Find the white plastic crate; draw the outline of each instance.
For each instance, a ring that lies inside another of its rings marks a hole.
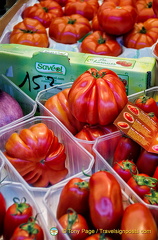
[[[48,128],[50,128],[58,138],[59,142],[63,143],[65,147],[66,159],[65,165],[68,170],[68,174],[67,175],[63,181],[64,181],[68,179],[73,176],[84,176],[82,172],[84,169],[84,173],[91,174],[92,169],[94,162],[94,157],[72,138],[70,134],[57,122],[52,118],[50,117],[42,116],[40,117],[35,117],[28,119],[25,121],[17,124],[11,127],[6,129],[0,136],[0,147],[1,153],[5,162],[5,168],[7,172],[9,179],[13,181],[19,181],[23,183],[29,190],[41,193],[41,192],[45,192],[49,189],[48,188],[40,187],[34,187],[28,184],[21,176],[13,166],[8,160],[3,153],[5,149],[5,144],[10,135],[14,132],[19,132],[20,130],[24,128],[28,128],[34,124],[39,123],[41,122],[46,124]]]
[[[99,170],[104,169],[112,173],[115,175],[119,182],[121,186],[121,187],[128,196],[135,202],[140,202],[147,206],[149,208],[153,215],[158,225],[158,206],[149,204],[146,204],[127,184],[115,171],[112,167],[113,158],[114,152],[116,148],[118,142],[122,135],[122,133],[120,132],[114,132],[116,133],[109,134],[105,136],[98,137],[93,147],[93,150],[96,156],[96,158],[95,171]],[[108,146],[108,150],[107,152],[107,148]]]
[[[33,117],[36,112],[37,107],[37,103],[33,100],[15,85],[13,82],[3,75],[0,75],[0,89],[6,92],[14,98],[20,105],[23,111],[24,116],[2,127],[0,127],[0,132],[7,128],[8,127],[12,126],[12,125],[25,120],[31,117]]]

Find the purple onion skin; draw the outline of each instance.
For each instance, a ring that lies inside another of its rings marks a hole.
[[[4,91],[0,90],[0,127],[2,127],[24,116],[23,113],[23,111],[21,107],[17,101],[10,95]]]

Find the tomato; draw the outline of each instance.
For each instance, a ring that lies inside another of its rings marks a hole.
[[[112,37],[107,35],[106,33],[99,31],[94,31],[89,35],[86,37],[85,37],[80,46],[80,52],[85,53],[95,54],[99,55],[116,56],[120,55],[122,52],[122,48],[120,44]]]
[[[157,17],[158,17],[158,1],[157,0],[153,0],[153,5],[152,3],[153,10]]]
[[[153,10],[152,4],[153,6],[153,0],[137,0],[136,4],[138,11],[137,22],[145,22],[147,19],[152,18],[156,18],[156,16]]]
[[[64,145],[58,141],[58,138],[54,134],[54,132],[50,129],[43,123],[38,123],[31,126],[27,129],[23,129],[18,133],[13,133],[8,139],[5,145],[5,150],[4,154],[15,168],[27,182],[33,186],[38,187],[45,187],[50,184],[54,184],[64,179],[68,172],[67,168],[65,166],[66,154]]]
[[[103,2],[99,8],[97,13],[99,22],[104,31],[108,34],[117,35],[122,35],[130,31],[133,27],[135,23],[137,16],[137,9],[135,5],[133,4],[133,0],[125,0],[127,1],[121,0],[107,0]]]
[[[154,98],[151,97],[144,94],[144,95],[141,96],[136,99],[135,104],[137,106],[145,112],[148,113],[153,112],[157,118],[158,116],[158,107],[156,102]]]
[[[41,22],[42,25],[46,28],[48,28],[51,22],[54,18],[63,16],[63,11],[61,6],[55,1],[45,0],[47,1],[42,1],[39,3],[35,3],[35,4],[24,9],[24,10],[22,13],[22,18],[31,18],[36,19]]]
[[[127,160],[121,160],[121,161],[114,163],[113,168],[126,183],[133,175],[134,175],[138,173],[137,167],[134,163],[133,161]]]
[[[98,229],[114,229],[119,226],[122,217],[123,211],[123,206],[121,190],[120,186],[118,182],[114,176],[110,172],[104,171],[99,171],[92,174],[89,181],[89,187],[90,191],[89,200],[90,213],[90,217],[95,228]]]
[[[149,152],[144,149],[143,148],[136,162],[137,167],[139,172],[142,173],[144,173],[152,177],[154,173],[156,168],[158,165],[158,154]]]
[[[64,7],[66,3],[67,0],[51,0],[49,1],[54,1],[58,3],[60,6]],[[44,1],[48,1],[46,0],[38,0],[39,2]]]
[[[95,31],[102,31],[102,29],[98,20],[98,17],[96,13],[92,20],[92,30]]]
[[[118,115],[123,108],[127,102],[127,97],[125,87],[115,72],[109,69],[103,69],[99,70],[91,68],[83,73],[84,74],[79,75],[77,79],[73,83],[68,95],[68,100],[71,112],[78,121],[83,122],[94,125],[96,124],[105,125],[112,123]]]
[[[19,199],[15,197],[13,200],[15,202],[7,208],[4,221],[4,230],[3,234],[4,240],[10,240],[11,237],[14,231],[19,225],[28,221],[31,216],[32,218],[33,213],[33,209],[31,205],[28,203],[27,203],[25,198],[24,198],[20,201]]]
[[[33,239],[40,240],[44,240],[44,233],[42,228],[36,221],[36,219],[33,219],[33,218],[27,222],[23,224],[22,224],[16,228],[10,240],[35,240]]]
[[[154,178],[158,179],[158,166],[157,166],[153,175],[153,179]]]
[[[83,16],[89,20],[89,21],[93,19],[94,16],[97,12],[99,5],[98,0],[67,0],[65,7],[65,9],[64,14],[69,16],[73,14],[79,14]]]
[[[78,214],[72,209],[68,209],[68,212],[59,218],[59,222],[64,230],[65,230],[72,240],[80,240],[84,239],[88,236],[88,232],[89,228],[87,223],[85,219],[82,215]],[[58,239],[61,240],[61,238]]]
[[[150,47],[157,41],[158,35],[158,18],[151,18],[142,23],[135,23],[135,24],[131,31],[130,31],[126,34],[123,37],[123,45],[128,48],[139,49],[145,48],[146,47]]]
[[[97,233],[95,234],[94,234],[86,238],[85,240],[114,240],[112,238],[103,233],[104,234]]]
[[[158,123],[158,119],[155,114],[154,112],[149,112],[148,115],[151,119]]]
[[[44,105],[47,109],[57,117],[66,127],[72,134],[75,134],[83,128],[84,124],[84,123],[79,122],[71,113],[68,102],[68,95],[70,88],[68,88],[63,90],[58,93],[47,99]]]
[[[72,208],[79,214],[86,216],[87,212],[88,214],[89,205],[88,207],[89,191],[89,186],[88,182],[85,181],[80,178],[72,178],[72,179],[67,182],[67,183],[63,188],[61,192],[57,208],[57,219],[58,219],[67,212],[68,208]]]
[[[157,232],[158,230],[154,219],[150,211],[144,204],[140,203],[136,203],[129,205],[125,210],[123,216],[121,224],[121,230],[123,230],[122,237],[121,239],[124,240],[150,240],[156,240],[157,238]]]
[[[113,159],[113,165],[116,162],[123,160],[127,160],[125,159],[131,160],[135,163],[139,155],[141,149],[140,145],[129,137],[125,135],[122,135],[120,139],[119,138],[118,143],[114,152]]]
[[[67,44],[73,44],[75,43],[84,36],[91,31],[91,26],[89,20],[79,14],[73,14],[69,16],[58,17],[52,20],[52,21],[49,28],[49,37],[57,42]]]
[[[140,173],[136,175],[134,175],[129,179],[127,183],[136,193],[140,198],[143,198],[145,194],[151,193],[150,192],[150,190],[151,188],[156,189],[157,183],[158,181],[154,178],[148,176],[147,174]]]
[[[9,38],[9,42],[15,44],[30,45],[28,46],[42,47],[46,48],[49,47],[49,41],[45,27],[41,24],[38,20],[29,18],[25,18],[24,20],[20,22],[15,25],[14,26]]]
[[[74,136],[76,137],[83,140],[92,141],[96,140],[98,137],[106,134],[111,133],[118,130],[116,126],[114,124],[110,124],[105,126],[99,125],[85,125],[80,132],[79,132]]]
[[[154,205],[158,206],[158,192],[153,189],[151,189],[151,192],[147,194],[145,194],[143,198],[144,202],[146,202],[148,204]]]
[[[3,232],[4,218],[5,218],[6,210],[6,201],[2,193],[0,191],[0,238],[2,236]]]

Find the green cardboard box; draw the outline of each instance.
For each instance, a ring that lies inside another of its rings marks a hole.
[[[41,48],[15,44],[0,44],[0,73],[5,75],[33,99],[35,99],[38,92],[51,86],[74,81],[82,73],[90,68],[94,68],[98,69],[107,68],[112,70],[117,73],[121,80],[125,83],[128,96],[129,95],[144,90],[155,85],[155,76],[156,62],[155,58],[150,57],[146,57],[135,59],[130,58],[108,57],[102,56],[100,55],[86,54],[75,52],[61,51],[48,48]]]

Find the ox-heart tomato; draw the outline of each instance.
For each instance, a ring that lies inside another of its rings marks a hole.
[[[0,191],[0,238],[2,236],[3,230],[4,220],[6,212],[6,201],[2,193]]]
[[[39,20],[45,28],[48,28],[50,24],[52,19],[54,18],[63,16],[63,12],[62,8],[58,3],[54,1],[47,0],[45,1],[41,1],[40,3],[36,3],[32,6],[30,6],[24,9],[24,10],[22,13],[22,18],[31,18]]]
[[[72,14],[72,15],[60,17],[58,17],[52,20],[52,21],[49,28],[49,34],[50,38],[57,42],[67,44],[73,44],[75,43],[84,36],[91,31],[91,27],[90,23],[88,19],[79,14]]]
[[[89,21],[93,19],[94,16],[97,12],[99,5],[98,0],[67,0],[66,3],[64,13],[66,15],[79,14],[83,16],[89,20]]]
[[[104,31],[109,34],[116,35],[121,35],[126,33],[130,31],[133,27],[135,23],[137,15],[137,9],[135,5],[133,0],[125,0],[127,1],[121,0],[105,0],[107,1],[103,1],[103,2],[99,8],[97,13],[99,22]]]
[[[92,174],[89,180],[89,187],[90,191],[89,195],[89,199],[90,217],[95,228],[98,229],[113,229],[119,227],[120,223],[123,213],[123,205],[121,189],[119,184],[117,180],[112,173],[105,171],[99,171]]]
[[[84,123],[79,122],[71,113],[69,106],[68,99],[68,95],[70,88],[67,88],[54,95],[47,99],[44,105],[47,109],[57,117],[68,129],[72,134],[76,134],[78,132],[83,128],[84,124]]]
[[[157,234],[158,230],[156,224],[156,223],[150,211],[144,204],[140,203],[133,203],[135,204],[130,204],[125,210],[123,216],[121,224],[121,230],[123,230],[121,237],[122,240],[150,240],[156,240],[157,238]]]
[[[22,19],[24,20],[20,22],[15,25],[14,26],[9,38],[9,42],[13,44],[20,44],[25,45],[38,47],[42,47],[46,48],[49,47],[49,41],[47,33],[45,27],[36,19],[29,18]]]
[[[145,22],[147,19],[151,18],[155,18],[156,16],[153,10],[153,0],[137,0],[136,4],[138,11],[137,22]]]
[[[15,230],[10,240],[36,240],[34,239],[39,240],[44,240],[44,233],[42,228],[37,221],[37,219],[32,217],[32,218],[28,220],[28,221],[23,224],[19,225]]]
[[[50,184],[54,184],[62,180],[67,175],[68,171],[65,165],[66,155],[65,150],[65,146],[59,142],[53,131],[47,127],[44,123],[38,123],[28,127],[30,128],[20,130],[19,133],[15,133],[11,134],[7,141],[6,141],[4,154],[15,168],[28,183],[36,187],[45,187]]]
[[[112,123],[121,111],[127,102],[127,97],[125,87],[115,72],[109,69],[103,69],[99,70],[92,68],[86,71],[77,78],[72,85],[68,95],[68,100],[71,112],[78,121],[83,122],[94,125],[96,124],[105,125]]]
[[[94,31],[89,35],[85,37],[80,46],[80,52],[85,53],[95,54],[99,55],[116,56],[120,55],[122,52],[122,48],[120,44],[116,41],[116,39],[109,35],[108,35],[104,32],[98,31]]]
[[[15,230],[19,225],[24,223],[28,221],[31,216],[32,218],[33,213],[33,209],[31,205],[27,202],[25,198],[24,198],[20,201],[21,200],[15,197],[13,200],[14,203],[12,204],[7,208],[4,220],[4,227],[3,234],[4,240],[10,240]]]
[[[131,31],[130,31],[123,36],[123,45],[128,48],[139,49],[145,48],[146,47],[150,47],[157,41],[158,35],[158,18],[150,18],[144,22],[135,23],[135,24]]]

